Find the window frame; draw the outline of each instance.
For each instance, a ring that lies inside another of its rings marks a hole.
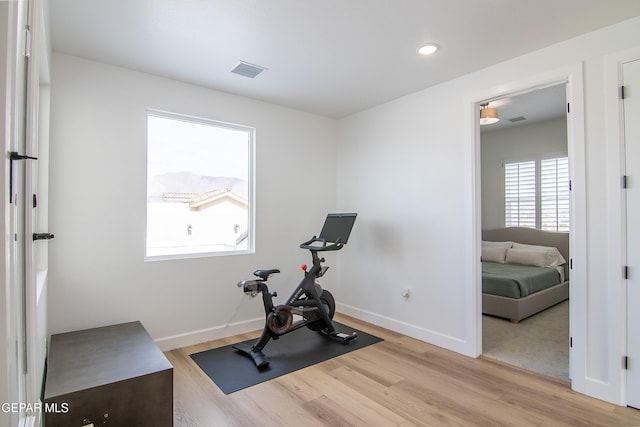
[[[146,109],[145,114],[145,220],[143,249],[144,261],[162,261],[184,259],[208,258],[212,257],[255,254],[255,249],[256,200],[255,185],[256,128],[249,126],[226,122],[219,120],[154,109]],[[148,255],[148,216],[149,148],[149,116],[193,123],[246,132],[248,137],[247,182],[248,187],[247,192],[248,213],[247,224],[247,248],[238,250],[225,250],[205,252],[194,252],[175,254]]]
[[[505,159],[501,161],[501,167],[502,171],[500,188],[501,194],[501,203],[500,212],[502,225],[506,227],[507,218],[506,213],[506,178],[505,173],[507,164],[528,162],[535,161],[535,229],[542,230],[541,193],[541,163],[545,160],[563,158],[567,158],[568,176],[568,182],[570,185],[570,160],[567,152],[555,152],[536,155],[526,155]],[[569,230],[564,231],[553,231],[555,232],[570,232],[571,226],[571,215],[569,212]],[[569,192],[569,210],[571,210],[571,197]],[[552,231],[554,230],[544,230],[547,231]]]

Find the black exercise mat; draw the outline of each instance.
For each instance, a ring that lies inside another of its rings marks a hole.
[[[233,349],[231,345],[189,355],[226,395],[247,387],[255,385],[352,351],[382,341],[381,338],[359,331],[334,321],[337,331],[346,333],[357,332],[357,338],[349,343],[342,343],[331,339],[317,332],[304,328],[292,332],[268,343],[263,350],[270,362],[269,366],[263,370],[258,369],[251,358]],[[258,339],[253,339],[243,342],[252,346]]]

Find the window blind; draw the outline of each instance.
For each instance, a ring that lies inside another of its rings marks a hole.
[[[536,160],[513,163],[506,163],[504,168],[505,172],[505,226],[510,227],[536,227]]]
[[[561,158],[545,159],[541,161],[540,172],[540,222],[542,230],[569,232],[569,178],[568,157]]]

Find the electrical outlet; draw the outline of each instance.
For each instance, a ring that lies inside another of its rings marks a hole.
[[[404,287],[402,291],[402,295],[405,299],[409,299],[411,295],[411,291],[409,287]]]

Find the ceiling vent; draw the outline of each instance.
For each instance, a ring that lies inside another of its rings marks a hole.
[[[526,120],[526,118],[522,116],[517,116],[519,117],[509,118],[508,120],[513,123]]]
[[[247,77],[254,78],[260,74],[267,69],[267,68],[241,61],[230,71],[233,73]]]

